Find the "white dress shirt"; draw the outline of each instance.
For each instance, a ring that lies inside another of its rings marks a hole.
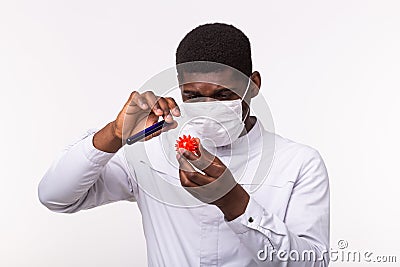
[[[316,150],[305,145],[299,144],[272,133],[267,132],[258,120],[246,136],[242,136],[231,146],[216,149],[216,154],[224,163],[229,161],[227,154],[231,155],[233,149],[246,145],[250,151],[249,156],[246,172],[248,178],[256,175],[254,166],[263,164],[258,148],[263,137],[267,135],[274,137],[274,151],[272,164],[265,175],[266,179],[256,190],[252,191],[250,179],[245,178],[239,182],[250,194],[250,200],[244,214],[231,221],[226,221],[221,211],[215,206],[206,204],[194,207],[182,207],[166,204],[148,190],[146,183],[151,183],[162,178],[173,184],[179,185],[179,172],[167,166],[165,155],[156,150],[160,147],[160,136],[144,143],[154,151],[145,157],[143,154],[121,149],[116,153],[109,153],[98,150],[93,145],[93,136],[96,130],[90,130],[80,139],[66,148],[45,174],[39,185],[39,199],[49,209],[56,212],[71,213],[121,200],[136,201],[140,209],[146,241],[149,266],[328,266],[329,258],[325,252],[329,252],[329,185],[327,172],[323,160]],[[294,260],[295,252],[315,255],[315,259],[309,260],[307,256]],[[238,165],[229,167],[234,176],[243,168]],[[272,263],[266,255],[275,251]],[[277,252],[289,252],[292,258],[281,254]],[[142,146],[134,144],[131,151]]]

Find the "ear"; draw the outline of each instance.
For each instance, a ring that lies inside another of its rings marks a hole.
[[[251,74],[250,78],[254,84],[250,87],[251,97],[252,98],[258,95],[261,85],[261,77],[259,72],[257,71],[255,71]]]

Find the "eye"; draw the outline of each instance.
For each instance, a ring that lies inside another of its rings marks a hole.
[[[191,92],[185,92],[183,93],[184,97],[185,97],[189,99],[196,98],[197,97],[195,93]]]
[[[193,99],[199,96],[196,95],[194,94],[188,94],[184,96],[187,96],[185,97],[189,99]]]
[[[228,99],[232,98],[232,93],[228,91],[225,91],[221,92],[215,95],[217,96],[214,96],[218,99]]]

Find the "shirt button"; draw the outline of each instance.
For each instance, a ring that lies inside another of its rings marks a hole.
[[[252,217],[249,217],[248,222],[252,223],[254,220]]]

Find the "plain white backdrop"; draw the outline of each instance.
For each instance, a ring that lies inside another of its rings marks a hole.
[[[140,213],[135,203],[119,202],[71,215],[52,213],[39,203],[36,185],[61,149],[90,128],[100,128],[115,118],[131,91],[139,87],[149,78],[174,64],[175,49],[185,34],[197,25],[212,22],[231,23],[245,32],[251,40],[254,66],[262,75],[262,92],[266,97],[273,114],[276,132],[283,136],[317,148],[325,160],[330,175],[331,193],[331,247],[336,250],[338,240],[345,239],[353,251],[372,251],[376,255],[396,255],[399,263],[399,176],[400,52],[400,2],[395,0],[279,1],[101,1],[0,1],[0,114],[1,118],[0,253],[0,266],[146,266],[146,253]],[[334,262],[331,266],[361,266],[365,264]],[[397,266],[385,263],[381,266]]]

